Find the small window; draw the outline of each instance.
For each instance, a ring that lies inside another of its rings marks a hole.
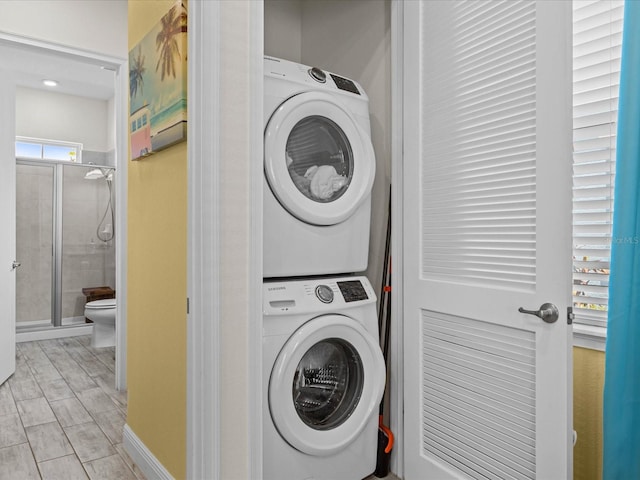
[[[33,143],[18,141],[16,141],[16,157],[23,158],[38,159],[42,159],[42,144]]]
[[[48,140],[44,140],[21,137],[17,137],[15,145],[16,158],[55,161],[79,162],[81,156],[82,144],[78,143]]]
[[[131,126],[131,132],[135,132],[136,130],[136,121],[134,121],[136,120],[132,121]]]
[[[59,145],[48,145],[44,144],[43,147],[43,159],[51,160],[70,161],[75,162],[75,158],[77,153],[76,147],[65,146]]]
[[[142,126],[142,118],[138,118],[137,121],[137,127],[139,130]]]
[[[142,125],[145,126],[147,125],[147,115],[145,115],[147,114],[143,115],[142,120]]]

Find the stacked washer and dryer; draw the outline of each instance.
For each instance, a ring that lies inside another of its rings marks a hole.
[[[326,71],[271,57],[265,57],[264,64],[264,173],[264,267],[263,304],[264,480],[359,480],[375,470],[377,437],[377,410],[385,387],[385,367],[379,343],[375,292],[366,277],[353,275],[366,269],[368,261],[372,186],[375,174],[375,158],[370,136],[368,98],[358,82]]]

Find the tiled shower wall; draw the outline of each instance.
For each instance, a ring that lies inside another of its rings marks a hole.
[[[91,167],[63,166],[62,222],[63,233],[62,252],[62,321],[83,318],[85,298],[81,290],[85,287],[108,286],[115,288],[115,249],[113,241],[103,242],[98,239],[96,230],[106,210],[109,197],[106,179],[87,180],[83,177]],[[23,266],[18,270],[16,289],[16,322],[25,322],[51,319],[52,237],[53,214],[52,187],[53,175],[52,168],[28,165],[17,165],[17,257]],[[110,212],[104,222],[111,224]]]
[[[93,151],[84,149],[82,151],[82,164],[91,164],[102,165],[115,166],[115,150],[111,150],[106,152]]]

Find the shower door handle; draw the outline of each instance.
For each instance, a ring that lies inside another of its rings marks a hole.
[[[17,261],[14,260],[12,263],[12,266],[11,271],[15,271],[14,270],[21,266],[21,263]]]

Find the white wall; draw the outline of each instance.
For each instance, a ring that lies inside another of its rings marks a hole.
[[[107,150],[112,150],[116,148],[116,136],[115,131],[116,127],[115,106],[114,99],[113,97],[107,101],[107,116],[108,114],[107,123]]]
[[[284,59],[291,61],[300,63],[302,57],[301,53],[302,49],[302,4],[300,0],[265,0],[264,11],[264,47],[266,55]]]
[[[127,0],[0,0],[0,32],[68,46],[72,48],[123,59],[128,57],[128,21]],[[93,117],[83,119],[83,132],[95,126],[95,131],[83,141],[85,149],[103,152],[111,152],[102,163],[113,164],[114,136],[113,116],[105,123],[100,115],[100,126],[96,126]],[[37,117],[27,112],[20,112],[17,122],[22,126],[16,134],[49,138],[57,134],[55,129],[51,134],[43,135],[37,133],[46,120],[56,115],[54,110]],[[60,130],[69,131],[70,119],[57,119],[51,126],[59,123]],[[60,135],[57,139],[64,140],[69,139]],[[11,65],[5,65],[4,68],[11,69]],[[106,133],[108,140],[102,138]],[[78,132],[76,125],[73,130]],[[75,136],[71,141],[77,140]]]
[[[30,88],[18,87],[16,91],[16,135],[46,139],[83,143],[83,150],[105,152],[113,148],[113,140],[108,137],[114,131],[109,122],[113,117],[110,113],[108,101],[49,92]]]
[[[0,31],[96,52],[115,57],[126,58],[128,53],[127,44],[128,35],[127,26],[127,0],[1,0]]]

